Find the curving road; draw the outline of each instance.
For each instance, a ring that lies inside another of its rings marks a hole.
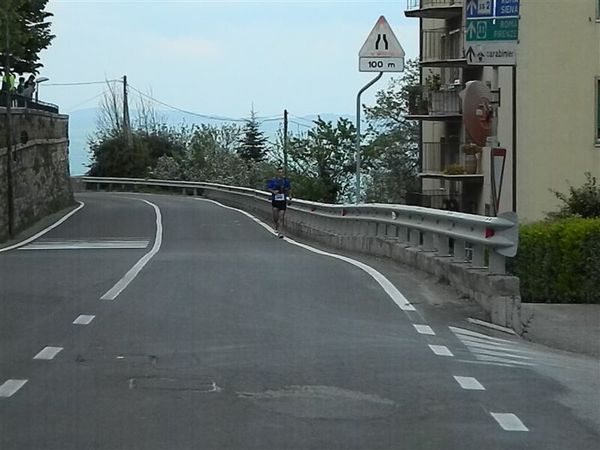
[[[598,449],[600,440],[599,362],[529,344],[513,336],[485,333],[464,321],[464,310],[453,302],[454,293],[417,273],[377,260],[346,255],[342,259],[290,239],[281,240],[247,215],[202,199],[153,195],[87,194],[78,196],[84,207],[55,229],[23,247],[0,253],[0,449],[280,449],[464,449]]]

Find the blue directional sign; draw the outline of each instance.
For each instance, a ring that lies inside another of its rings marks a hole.
[[[494,17],[494,0],[466,0],[466,18],[473,18]]]
[[[496,0],[495,16],[500,17],[518,17],[519,15],[520,4],[520,0]]]

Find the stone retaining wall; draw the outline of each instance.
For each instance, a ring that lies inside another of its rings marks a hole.
[[[23,230],[42,218],[74,203],[70,182],[68,154],[68,116],[16,107],[11,114],[11,127],[13,160],[11,165],[12,171],[12,186],[14,218],[13,222],[14,234]],[[8,238],[9,223],[8,204],[6,126],[6,109],[0,107],[0,243]]]

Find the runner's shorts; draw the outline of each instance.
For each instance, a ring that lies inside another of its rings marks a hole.
[[[273,208],[275,208],[279,210],[286,210],[287,204],[285,200],[280,201],[278,200],[272,200],[272,204]]]

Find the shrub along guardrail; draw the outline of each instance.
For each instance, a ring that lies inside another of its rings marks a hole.
[[[488,217],[412,206],[379,204],[341,205],[327,204],[295,199],[286,214],[286,226],[292,233],[325,243],[334,247],[388,257],[419,268],[446,280],[462,292],[478,301],[489,313],[493,322],[520,330],[520,300],[518,278],[505,275],[506,257],[515,256],[518,243],[518,227],[516,215],[509,213],[499,217]],[[184,194],[201,195],[247,211],[266,219],[271,217],[270,193],[264,191],[209,183],[142,179],[78,177],[73,179],[75,185],[82,184],[88,189],[133,190],[151,186],[179,191]]]
[[[521,246],[519,254],[515,260],[514,270],[521,280],[521,290],[524,301],[540,303],[600,303],[600,291],[597,286],[600,279],[600,219],[571,218],[562,220],[529,224],[521,227]]]

